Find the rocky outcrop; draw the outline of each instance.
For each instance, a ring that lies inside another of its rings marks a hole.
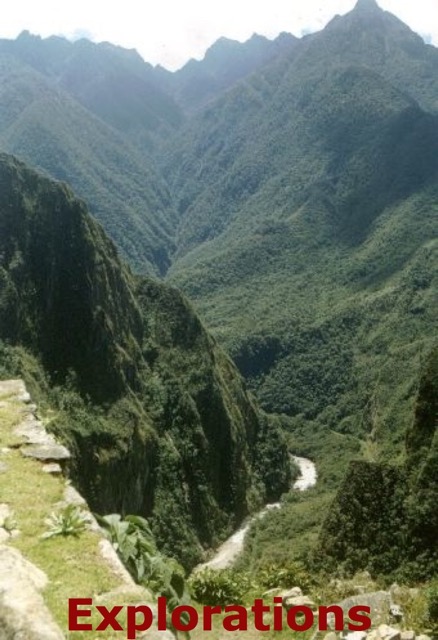
[[[44,602],[41,592],[47,585],[47,576],[39,569],[25,559],[17,550],[7,546],[0,546],[0,637],[4,640],[16,640],[20,638],[27,640],[63,640],[64,636],[60,629],[53,619]]]

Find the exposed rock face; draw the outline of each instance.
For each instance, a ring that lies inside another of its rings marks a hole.
[[[7,546],[0,546],[0,637],[4,640],[64,640],[64,636],[49,612],[40,593],[47,583],[47,577],[43,572],[25,559],[17,550]]]

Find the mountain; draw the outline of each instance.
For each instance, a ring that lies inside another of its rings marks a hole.
[[[95,44],[86,39],[81,39],[73,43],[63,38],[54,36],[44,39],[24,31],[14,40],[0,40],[0,52],[10,55],[39,72],[47,78],[56,86],[62,89],[95,115],[126,135],[130,140],[147,149],[153,147],[155,137],[160,134],[167,134],[182,122],[182,114],[180,108],[167,93],[161,90],[153,67],[144,61],[135,50],[129,50],[106,43]]]
[[[179,70],[172,73],[159,66],[156,70],[161,76],[162,86],[172,95],[177,103],[187,112],[198,111],[208,103],[219,97],[223,93],[231,88],[239,81],[285,52],[292,52],[299,39],[287,33],[282,33],[274,40],[270,40],[262,36],[255,34],[247,41],[243,43],[225,38],[220,38],[208,49],[203,59],[199,61],[192,59]]]
[[[176,251],[167,278],[187,293],[220,343],[231,353],[265,410],[288,414],[297,422],[293,442],[320,457],[324,433],[355,437],[359,446],[391,460],[404,455],[404,434],[410,423],[421,366],[436,341],[438,124],[436,72],[437,50],[425,44],[395,17],[381,10],[375,2],[360,2],[351,13],[334,19],[322,32],[304,37],[290,54],[282,55],[240,83],[190,120],[168,145],[163,156],[164,172],[168,175],[180,220],[175,239]]]
[[[151,160],[138,150],[119,132],[92,113],[58,86],[56,82],[23,62],[10,53],[0,53],[0,147],[43,169],[53,177],[70,183],[89,205],[92,212],[102,223],[107,231],[120,247],[124,255],[129,257],[135,268],[143,272],[158,273],[167,269],[170,254],[173,250],[172,229],[172,207],[167,187],[155,169]]]
[[[96,512],[138,513],[149,517],[160,545],[190,568],[202,557],[203,547],[211,546],[267,495],[277,495],[289,485],[289,459],[280,435],[250,398],[234,365],[206,331],[186,300],[177,291],[146,278],[136,277],[120,261],[112,243],[66,186],[47,179],[5,154],[0,155],[0,376],[24,376],[33,392],[52,407],[50,426],[75,455],[69,472]],[[275,459],[277,472],[274,481],[263,463],[265,456]]]
[[[438,569],[438,542],[436,536],[438,513],[436,502],[438,487],[437,477],[438,463],[437,416],[438,380],[438,349],[435,349],[425,363],[421,378],[415,406],[415,418],[409,430],[406,442],[407,454],[406,464],[398,467],[366,462],[352,463],[335,500],[330,508],[320,534],[320,549],[323,557],[337,567],[342,563],[350,573],[359,568],[367,567],[374,573],[389,575],[398,570],[397,579],[405,581],[422,580],[435,577]]]

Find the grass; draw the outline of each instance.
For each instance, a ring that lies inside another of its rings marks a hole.
[[[307,640],[312,637],[314,630],[312,629],[306,632],[294,632],[287,627],[285,611],[283,614],[283,623],[285,628],[281,631],[266,631],[262,632],[255,629],[254,624],[254,616],[252,612],[248,610],[248,631],[235,631],[231,632],[224,629],[222,625],[223,615],[216,615],[212,616],[212,631],[203,631],[203,618],[201,605],[195,605],[199,615],[199,621],[196,629],[191,632],[191,640],[200,640],[207,635],[210,640],[226,640],[231,637],[235,640],[258,640],[262,637],[266,639],[274,638],[277,640],[290,640],[298,637],[302,640]],[[265,624],[273,625],[273,615],[266,613],[263,618]],[[271,604],[265,599],[266,606]]]
[[[44,593],[45,602],[59,625],[70,640],[75,640],[84,637],[84,632],[68,632],[68,599],[75,597],[86,598],[109,592],[120,586],[120,582],[105,563],[100,555],[98,543],[101,538],[94,532],[88,530],[77,537],[70,536],[64,537],[59,536],[44,540],[40,537],[47,529],[46,518],[53,512],[59,510],[57,503],[62,502],[66,479],[42,472],[40,463],[23,457],[17,447],[19,443],[17,437],[13,435],[13,427],[23,419],[22,405],[11,398],[2,395],[0,401],[0,449],[10,448],[9,452],[3,452],[1,458],[7,465],[7,472],[0,475],[0,500],[10,506],[21,535],[11,540],[10,544],[18,549],[24,557],[44,571],[49,579],[49,584]],[[130,597],[129,592],[123,591],[117,595],[117,604],[139,600],[138,592]],[[95,637],[104,637],[108,640],[121,637],[121,633],[98,632]],[[93,620],[101,621],[98,614]]]

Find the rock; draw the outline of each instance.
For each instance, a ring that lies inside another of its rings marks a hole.
[[[303,596],[303,593],[300,587],[296,586],[286,591],[281,591],[278,595],[284,599],[287,598],[294,597]]]
[[[380,624],[377,630],[378,636],[381,640],[401,640],[401,633],[399,629],[396,629],[385,624]]]
[[[106,539],[99,540],[99,550],[101,555],[117,577],[121,580],[124,586],[133,587],[135,586],[135,582],[120,560],[118,555],[111,543]]]
[[[422,635],[417,636],[416,640],[432,640],[432,638],[430,636],[422,634]]]
[[[365,640],[367,637],[367,633],[363,631],[355,631],[347,633],[343,636],[344,640]]]
[[[73,504],[79,506],[87,506],[86,500],[83,497],[72,485],[68,484],[65,489],[63,498],[66,504]]]
[[[415,640],[415,632],[412,630],[406,630],[401,632],[401,640]]]
[[[0,528],[0,545],[5,543],[9,541],[10,537],[10,533],[3,528]]]
[[[62,473],[62,469],[60,465],[57,463],[50,463],[42,466],[42,471],[49,474],[57,475]]]
[[[363,606],[370,607],[370,616],[374,624],[378,624],[380,622],[386,621],[390,604],[391,604],[389,592],[384,591],[378,591],[376,592],[366,593],[349,597],[337,603],[343,610],[344,616],[348,616],[348,611],[354,606]]]
[[[397,604],[392,603],[390,606],[389,611],[391,617],[397,621],[400,621],[403,617],[403,611],[401,606]]]
[[[31,398],[30,394],[26,391],[24,391],[18,395],[17,396],[17,400],[23,403],[28,404],[31,402]]]
[[[336,633],[332,631],[333,632],[330,632],[325,635],[323,640],[338,640],[337,634]]]
[[[29,414],[36,414],[37,410],[37,405],[32,403],[28,404],[27,404],[20,409],[20,413],[28,415]]]
[[[53,435],[47,433],[42,423],[31,416],[29,417],[14,429],[14,434],[25,439],[28,444],[48,445],[52,446],[57,444]]]
[[[283,606],[288,610],[295,606],[307,606],[313,610],[317,610],[317,605],[307,596],[297,596],[293,597],[286,597],[288,598],[283,597]]]
[[[8,468],[8,465],[4,463],[0,462],[0,473],[4,473],[7,472]]]
[[[17,550],[7,546],[0,546],[0,639],[5,640],[64,640],[64,636],[60,629],[54,621],[44,602],[40,592],[47,584],[48,580],[44,573],[25,559]]]
[[[43,461],[53,461],[66,460],[70,458],[70,452],[64,446],[57,444],[50,445],[42,444],[40,445],[28,445],[20,449],[23,456],[37,459]]]

